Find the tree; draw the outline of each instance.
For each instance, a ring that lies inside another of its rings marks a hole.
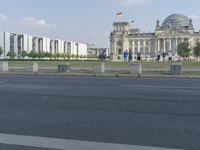
[[[84,58],[83,57],[82,53],[80,56],[80,59]]]
[[[56,59],[58,60],[61,56],[61,55],[58,51],[55,55]]]
[[[28,55],[27,51],[23,50],[22,53],[21,57],[22,55],[22,59],[24,59],[27,55],[28,57]]]
[[[200,57],[200,42],[196,42],[196,46],[194,48],[194,54],[196,57]]]
[[[87,55],[84,55],[83,58],[86,59],[87,57]]]
[[[40,59],[45,57],[45,52],[41,51],[39,51],[38,54],[38,58]]]
[[[66,58],[66,54],[65,53],[61,53],[61,57],[65,60]]]
[[[9,58],[14,59],[16,57],[16,53],[13,51],[9,51],[6,56],[11,57]]]
[[[3,53],[3,50],[1,46],[0,49],[0,57]]]
[[[79,55],[80,54],[77,54],[76,53],[75,57],[78,61]]]
[[[43,57],[50,58],[52,57],[51,53],[47,52],[43,55],[45,56]]]
[[[70,53],[68,53],[64,55],[67,57],[65,58],[70,59],[71,57]]]
[[[73,60],[75,58],[75,54],[72,54],[71,57]]]
[[[33,58],[33,59],[38,57],[38,53],[37,52],[32,50],[28,55],[29,57]]]
[[[188,42],[184,42],[180,44],[179,44],[177,48],[178,55],[182,57],[189,57],[190,55],[191,50],[189,46],[190,46]]]

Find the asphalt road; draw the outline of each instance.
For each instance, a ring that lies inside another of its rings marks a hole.
[[[172,78],[157,78],[103,77],[76,76],[18,75],[0,75],[0,133],[22,135],[57,138],[88,141],[124,144],[184,149],[193,150],[200,150],[200,79]],[[0,143],[0,149],[7,146]],[[11,149],[12,146],[7,145]]]

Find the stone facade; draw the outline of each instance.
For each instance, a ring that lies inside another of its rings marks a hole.
[[[185,16],[181,14],[172,14],[164,20],[162,24],[160,26],[160,22],[158,19],[156,23],[155,32],[153,33],[148,33],[142,32],[141,33],[139,29],[131,28],[130,29],[130,24],[127,22],[115,22],[113,25],[113,30],[110,35],[110,46],[111,54],[110,56],[112,60],[120,60],[122,59],[122,55],[125,50],[130,50],[134,53],[132,54],[136,54],[139,52],[143,55],[143,59],[145,55],[145,57],[155,57],[157,53],[161,53],[164,52],[168,53],[170,50],[175,57],[177,54],[177,45],[185,41],[187,41],[190,43],[191,47],[194,47],[196,42],[200,40],[200,32],[195,32],[193,26],[192,20]]]

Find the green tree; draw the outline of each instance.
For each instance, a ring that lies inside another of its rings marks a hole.
[[[40,59],[45,57],[45,52],[41,51],[39,51],[38,54],[38,58]]]
[[[1,46],[0,49],[0,57],[3,53],[3,50]]]
[[[87,55],[84,55],[83,58],[86,59],[87,57]]]
[[[66,54],[64,53],[62,53],[60,54],[63,59],[65,60],[66,58]]]
[[[80,55],[80,59],[84,58],[83,57],[83,55]]]
[[[58,58],[62,57],[61,56],[61,55],[58,51],[55,55],[55,56],[58,61]]]
[[[72,53],[71,58],[75,58],[75,54],[73,54]]]
[[[53,57],[52,56],[51,53],[47,52],[45,52],[44,57],[49,58]]]
[[[72,56],[68,53],[64,55],[67,57],[65,58],[70,59],[71,57]]]
[[[196,42],[196,44],[194,48],[194,54],[196,57],[200,57],[200,42]]]
[[[11,57],[9,58],[14,59],[16,57],[16,53],[13,51],[9,51],[6,56]]]
[[[188,42],[184,42],[180,44],[179,44],[177,48],[178,55],[182,57],[189,57],[190,55],[191,50],[189,46],[190,46]]]
[[[75,57],[77,60],[79,58],[79,54],[76,54]]]
[[[28,55],[27,51],[23,50],[22,53],[21,57],[22,55],[22,59],[24,59],[27,55],[28,57]]]
[[[28,55],[28,57],[34,58],[33,59],[38,57],[38,53],[37,52],[32,50]]]

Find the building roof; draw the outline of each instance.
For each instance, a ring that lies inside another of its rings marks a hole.
[[[190,23],[190,19],[186,16],[182,14],[173,14],[169,16],[163,21],[162,26],[162,27],[167,28],[174,27],[178,28],[183,27],[188,27]]]

